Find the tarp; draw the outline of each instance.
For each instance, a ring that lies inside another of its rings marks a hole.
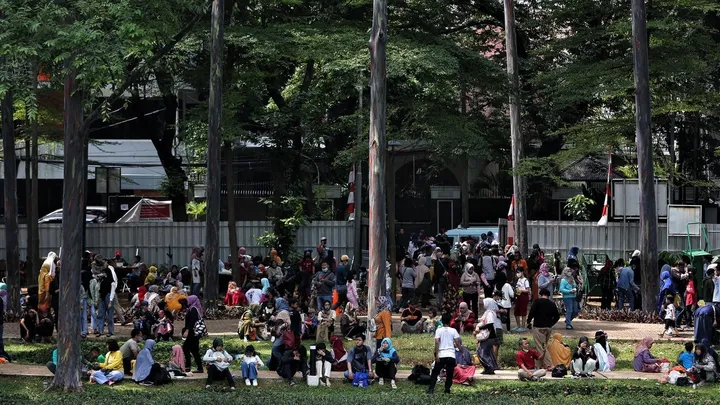
[[[139,202],[117,221],[117,223],[138,222],[173,222],[172,218],[171,201],[159,201],[143,198]]]

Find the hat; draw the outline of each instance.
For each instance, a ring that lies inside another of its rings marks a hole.
[[[632,253],[631,257],[639,257],[641,254],[642,253],[638,250],[636,250]]]
[[[608,336],[607,335],[603,330],[598,330],[595,334],[595,339],[597,339],[604,336]]]
[[[147,306],[149,305],[147,301],[144,300],[140,302],[140,306]]]
[[[347,255],[342,255],[341,257],[341,261],[349,261],[349,256]]]
[[[324,236],[320,238],[321,241],[325,240],[326,242],[327,238],[328,237],[324,237]]]
[[[119,250],[118,249],[115,253],[115,257],[120,257],[121,255],[121,251]]]
[[[717,269],[718,265],[717,263],[713,263],[709,265],[708,266],[708,270],[713,270]]]

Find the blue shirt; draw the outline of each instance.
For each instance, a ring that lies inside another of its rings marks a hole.
[[[335,289],[338,291],[347,291],[347,280],[348,266],[344,265],[338,265],[336,272],[336,284]]]
[[[623,267],[620,271],[618,276],[617,287],[624,290],[637,290],[638,288],[634,281],[634,274],[633,270],[629,267]]]
[[[678,359],[678,363],[682,365],[685,369],[689,369],[693,366],[693,362],[694,356],[692,352],[683,351],[679,356]]]

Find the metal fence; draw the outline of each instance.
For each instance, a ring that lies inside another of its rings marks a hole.
[[[129,260],[138,252],[146,263],[188,265],[192,247],[204,245],[205,235],[205,222],[200,222],[175,223],[99,224],[88,224],[86,232],[87,249],[105,256],[113,256],[116,250],[120,250],[125,259]],[[328,237],[328,246],[333,249],[336,257],[346,254],[351,256],[354,243],[353,223],[344,221],[313,221],[300,228],[297,235],[296,250],[315,249],[323,236]],[[271,221],[242,221],[237,223],[238,245],[246,247],[249,255],[268,254],[267,249],[259,245],[257,237],[272,229]],[[39,225],[40,245],[40,252],[43,257],[50,251],[58,252],[62,241],[62,226],[54,224]],[[230,254],[229,243],[229,233],[227,222],[220,222],[220,257],[224,259]],[[25,225],[21,225],[19,234],[20,252],[21,260],[26,257],[27,230]],[[0,258],[5,258],[5,240],[4,226],[0,225]],[[167,253],[173,254],[172,263]]]
[[[547,254],[558,250],[565,256],[570,247],[575,246],[579,247],[583,253],[604,253],[609,255],[612,260],[622,257],[627,258],[630,253],[639,247],[640,234],[641,230],[638,222],[617,223],[610,223],[606,226],[597,226],[595,222],[551,221],[528,221],[528,242],[529,246],[537,242]],[[661,222],[658,226],[658,247],[659,251],[679,252],[688,249],[688,235],[673,236],[667,237],[667,224]],[[706,245],[704,237],[692,236],[690,240],[693,249],[703,249],[709,251],[720,249],[720,224],[705,224],[709,241]],[[507,220],[501,218],[498,222],[500,241],[507,241]]]

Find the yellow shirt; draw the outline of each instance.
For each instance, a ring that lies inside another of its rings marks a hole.
[[[105,357],[105,362],[99,365],[103,370],[119,370],[117,371],[123,370],[123,361],[122,354],[119,350],[114,352],[108,352]]]

